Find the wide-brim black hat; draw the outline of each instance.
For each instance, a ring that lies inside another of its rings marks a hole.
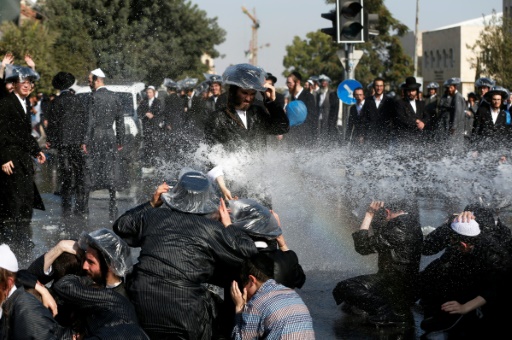
[[[277,81],[277,78],[271,73],[267,72],[266,77],[264,77],[268,80],[271,80],[274,85]]]
[[[503,101],[509,98],[509,94],[508,90],[501,86],[494,86],[485,94],[485,98],[489,100],[491,99],[493,95],[497,94],[501,96]]]
[[[416,82],[416,78],[414,77],[407,77],[405,83],[400,87],[404,90],[419,90],[419,89],[421,86],[421,84]]]
[[[58,72],[54,77],[52,81],[52,85],[55,89],[60,90],[65,90],[71,87],[75,82],[75,78],[71,73],[65,72]]]

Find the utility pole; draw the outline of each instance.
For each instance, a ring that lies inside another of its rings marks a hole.
[[[419,20],[419,0],[416,0],[416,14],[415,31],[415,35],[414,42],[415,40],[414,51],[414,77],[417,77],[418,61],[418,48]]]
[[[254,14],[251,14],[244,6],[242,6],[242,10],[244,14],[245,14],[251,19],[253,23],[252,28],[252,38],[250,44],[249,53],[250,51],[250,64],[253,65],[257,65],[258,42],[257,39],[257,31],[260,26],[259,22],[256,17],[256,12],[254,8],[253,11]]]

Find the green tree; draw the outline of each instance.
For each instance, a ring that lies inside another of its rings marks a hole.
[[[403,36],[408,30],[407,26],[394,18],[384,4],[383,0],[365,0],[364,5],[367,12],[378,14],[379,18],[377,28],[379,35],[371,38],[368,42],[356,44],[355,49],[364,51],[364,54],[355,70],[355,78],[363,84],[368,84],[377,76],[382,76],[393,89],[406,78],[405,77],[413,74],[413,64],[411,58],[405,54],[400,42],[399,37]],[[335,54],[337,50],[343,49],[343,45],[339,45],[331,41],[331,37],[319,31],[314,33],[308,33],[306,41],[296,36],[291,46],[287,46],[288,55],[284,57],[283,64],[286,68],[285,74],[294,69],[301,70],[304,75],[317,75],[324,73],[328,75],[335,81],[342,81],[343,67]],[[325,72],[320,72],[316,63],[311,63],[310,59],[329,61]],[[312,47],[316,46],[321,47],[308,54],[311,49],[306,50],[306,46]],[[334,0],[327,0],[326,3],[334,3]],[[328,40],[321,38],[322,34]]]
[[[35,63],[37,72],[41,75],[41,79],[36,85],[35,91],[49,93],[53,92],[53,88],[51,84],[51,80],[57,69],[55,57],[53,50],[53,46],[56,39],[56,34],[52,32],[44,25],[37,21],[25,21],[20,27],[11,22],[7,22],[0,26],[0,30],[3,35],[0,41],[0,51],[2,51],[2,59],[5,52],[12,52],[15,58],[14,64],[26,66],[24,59],[25,54],[30,54]]]
[[[225,31],[218,26],[216,18],[208,18],[206,13],[188,1],[180,0],[114,0],[110,1],[98,0],[47,0],[44,12],[52,22],[52,26],[62,34],[57,46],[72,53],[80,52],[82,59],[79,64],[90,68],[91,63],[96,67],[101,67],[112,79],[141,80],[157,85],[162,83],[164,77],[178,78],[186,75],[199,76],[208,69],[200,60],[203,53],[207,53],[216,58],[218,54],[214,47],[224,41]],[[82,45],[78,45],[75,37],[81,36]]]
[[[510,46],[510,40],[512,29],[512,22],[509,18],[503,17],[498,17],[494,11],[491,19],[485,23],[484,27],[474,45],[468,47],[474,51],[476,56],[471,60],[473,68],[477,69],[477,78],[481,75],[485,75],[494,79],[496,83],[508,89],[512,89],[512,80],[509,76],[512,72],[512,62],[509,57],[512,53],[512,46]]]

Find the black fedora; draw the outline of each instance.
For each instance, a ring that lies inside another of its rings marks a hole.
[[[65,90],[71,87],[75,82],[75,78],[71,73],[65,72],[58,72],[54,77],[52,81],[52,85],[55,89],[60,90]]]
[[[419,89],[421,86],[421,84],[417,83],[415,77],[407,77],[404,84],[400,87],[404,90],[419,90]]]
[[[266,80],[271,80],[274,85],[277,82],[277,78],[271,73],[267,72],[266,77],[265,76]]]

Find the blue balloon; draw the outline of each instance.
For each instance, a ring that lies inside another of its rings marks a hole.
[[[286,109],[286,113],[289,119],[290,123],[290,127],[296,126],[301,124],[305,121],[307,114],[307,110],[306,106],[303,101],[299,100],[294,100],[287,104]]]

